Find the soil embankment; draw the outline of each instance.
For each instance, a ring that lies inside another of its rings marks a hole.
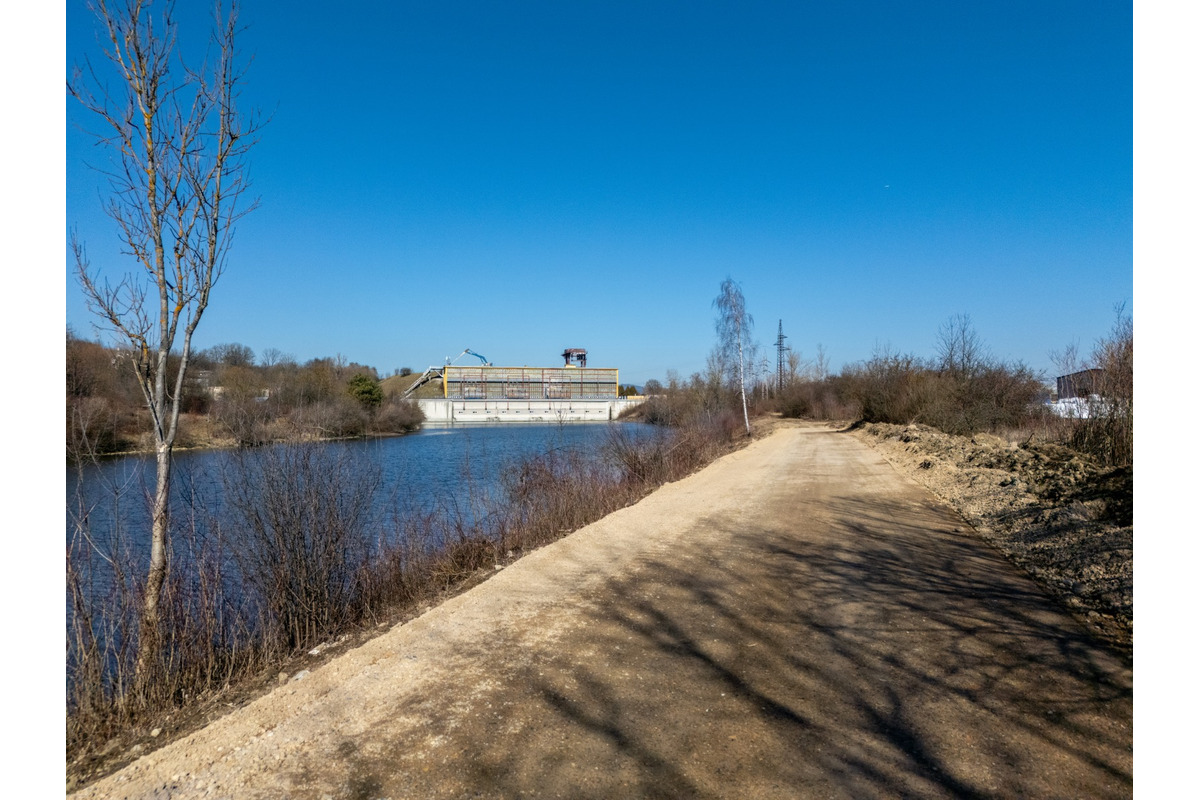
[[[952,436],[926,426],[868,424],[854,432],[900,470],[959,511],[981,537],[1030,574],[1049,593],[1059,599],[1086,626],[1132,660],[1133,634],[1133,468],[1102,468],[1072,450],[1054,444],[1030,443],[1020,446],[992,435]]]
[[[1129,797],[1132,792],[1132,683],[1130,669],[972,531],[952,509],[906,479],[857,439],[822,426],[786,423],[751,446],[499,571],[492,579],[78,793],[80,797],[777,797]]]

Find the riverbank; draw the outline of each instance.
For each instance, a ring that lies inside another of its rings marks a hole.
[[[179,453],[232,450],[247,446],[247,442],[240,442],[223,423],[212,419],[209,414],[181,414],[179,431],[173,451]],[[355,441],[406,435],[420,429],[420,421],[400,430],[368,431],[351,435],[327,434],[286,424],[286,420],[277,420],[263,429],[263,438],[255,445],[313,442]],[[155,452],[152,434],[146,429],[135,438],[121,438],[124,445],[121,449],[108,450],[92,455],[67,452],[67,462],[71,463],[80,457],[106,459],[133,456],[153,456]]]

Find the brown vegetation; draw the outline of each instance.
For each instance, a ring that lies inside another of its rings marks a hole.
[[[1077,420],[1070,430],[1071,443],[1074,447],[1097,457],[1102,463],[1116,465],[1133,464],[1133,321],[1119,307],[1116,320],[1110,334],[1098,341],[1088,365],[1099,372],[1093,394],[1089,401],[1089,414],[1085,419]]]
[[[268,443],[404,433],[417,429],[424,419],[417,404],[387,393],[374,368],[336,357],[313,359],[303,364],[271,350],[258,364],[251,348],[238,344],[222,344],[194,354],[184,389],[176,446],[186,448],[252,446]],[[66,436],[68,460],[87,459],[91,455],[152,451],[147,410],[124,350],[81,339],[68,329],[66,344]]]
[[[953,435],[1021,431],[1024,438],[1066,445],[1111,467],[1132,465],[1133,407],[1132,320],[1120,314],[1112,332],[1097,343],[1091,361],[1099,374],[1087,416],[1063,418],[1051,413],[1044,403],[1049,394],[1040,376],[1022,363],[1005,363],[989,356],[965,317],[953,317],[939,332],[939,356],[929,361],[883,348],[865,362],[846,366],[839,375],[793,377],[771,403],[760,403],[760,408],[773,408],[788,417],[908,425],[925,425]]]

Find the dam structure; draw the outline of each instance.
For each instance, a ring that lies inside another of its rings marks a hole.
[[[409,390],[414,392],[421,384],[440,381],[441,396],[416,397],[428,424],[531,422],[535,423],[604,422],[614,420],[624,409],[638,404],[643,398],[620,397],[617,368],[586,367],[586,350],[566,350],[563,354],[569,363],[556,367],[512,367],[494,366],[489,363],[462,366],[452,364],[428,370]]]

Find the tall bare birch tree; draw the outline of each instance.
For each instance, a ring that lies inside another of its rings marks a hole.
[[[718,349],[724,355],[726,362],[736,367],[736,375],[742,406],[747,435],[751,432],[746,397],[746,370],[747,356],[750,349],[750,337],[753,325],[753,320],[746,310],[744,297],[739,285],[730,278],[726,278],[721,285],[719,294],[713,304],[717,310],[716,329],[718,340]]]
[[[180,52],[173,3],[150,0],[97,0],[90,6],[98,19],[102,58],[75,68],[66,86],[98,128],[92,132],[106,159],[98,168],[108,178],[109,194],[104,211],[116,223],[122,254],[131,260],[130,270],[114,285],[91,266],[84,245],[73,232],[70,244],[77,276],[91,309],[126,349],[150,414],[156,457],[156,478],[149,543],[149,564],[139,628],[135,682],[140,690],[158,658],[161,629],[160,601],[170,568],[170,497],[172,458],[193,335],[226,264],[234,222],[257,204],[241,202],[248,188],[245,156],[255,142],[260,124],[256,115],[243,115],[237,107],[244,72],[234,45],[239,30],[236,1],[214,3],[213,25],[203,63],[189,68]],[[168,369],[171,350],[176,350],[179,360]]]

